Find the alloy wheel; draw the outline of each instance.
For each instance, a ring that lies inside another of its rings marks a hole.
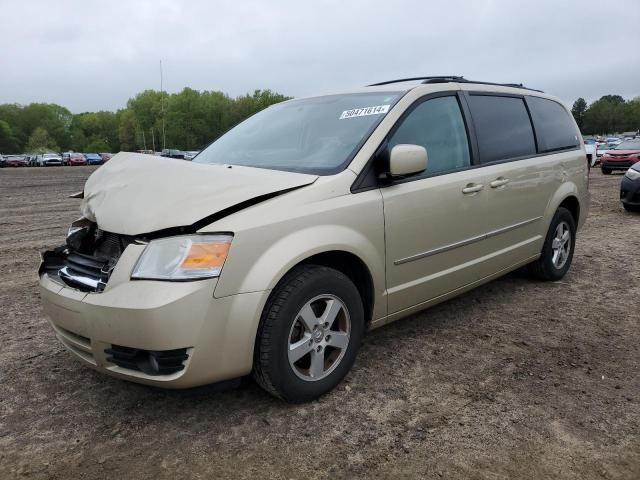
[[[288,358],[291,368],[298,377],[306,381],[317,381],[325,378],[333,372],[344,356],[349,344],[351,329],[349,313],[343,301],[334,295],[327,294],[314,297],[305,304],[298,313],[290,330],[288,342]]]
[[[556,269],[561,269],[566,263],[569,257],[571,246],[571,232],[568,223],[564,221],[561,221],[556,228],[554,237],[552,243],[552,263]]]

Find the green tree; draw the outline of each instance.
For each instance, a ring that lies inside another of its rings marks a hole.
[[[233,98],[220,91],[199,91],[186,87],[181,92],[172,94],[150,90],[141,92],[127,102],[126,107],[116,112],[101,111],[72,114],[63,106],[45,103],[32,103],[28,105],[8,104],[0,105],[0,121],[6,122],[0,127],[0,144],[5,151],[28,151],[27,146],[39,148],[82,151],[95,150],[116,152],[122,150],[131,151],[143,148],[152,148],[154,138],[156,150],[163,147],[163,128],[167,148],[200,149],[246,118],[271,105],[289,99],[285,96],[268,90],[257,90],[252,93]]]
[[[585,113],[584,120],[584,133],[593,134],[597,134],[601,133],[610,134],[623,131],[625,127],[624,111],[625,107],[625,101],[620,95],[606,95],[591,104]]]
[[[49,133],[43,127],[37,127],[29,138],[27,145],[27,149],[29,153],[59,152],[60,150],[54,139],[50,137]]]
[[[108,143],[100,139],[94,138],[88,142],[83,151],[91,153],[100,153],[109,151],[110,147]]]
[[[0,120],[0,152],[5,153],[18,153],[19,149],[19,144],[9,123],[4,120]]]
[[[136,142],[136,133],[135,116],[132,110],[128,109],[123,109],[117,112],[118,126],[118,138],[119,144],[118,148],[113,150],[114,152],[122,150],[125,151],[133,151],[138,149]]]
[[[582,131],[584,124],[584,119],[585,113],[587,109],[587,104],[584,98],[579,97],[574,103],[571,111],[574,118],[580,130]]]

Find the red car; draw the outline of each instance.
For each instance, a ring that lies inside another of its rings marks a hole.
[[[24,156],[20,155],[7,155],[9,156],[5,156],[5,165],[8,167],[24,167],[28,166],[28,162],[26,158]]]
[[[617,145],[612,149],[608,151],[600,158],[601,164],[601,170],[603,174],[609,174],[614,170],[626,170],[640,160],[640,139],[634,139],[630,140],[627,140]]]
[[[87,161],[86,158],[83,154],[79,153],[71,153],[68,161],[70,166],[82,166],[87,165]]]

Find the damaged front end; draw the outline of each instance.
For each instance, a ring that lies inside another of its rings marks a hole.
[[[39,275],[47,274],[51,280],[85,292],[103,292],[108,280],[120,257],[128,245],[137,242],[136,237],[101,231],[96,224],[84,219],[73,223],[70,229],[65,244],[51,250],[42,253],[42,262],[39,269]]]

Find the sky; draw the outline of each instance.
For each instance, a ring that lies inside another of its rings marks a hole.
[[[263,88],[296,97],[338,91],[385,80],[420,75],[460,75],[473,80],[518,83],[555,95],[569,105],[579,96],[591,101],[607,94],[618,94],[628,99],[640,96],[640,0],[509,0],[396,0],[392,1],[336,0],[203,1],[197,0],[0,0],[0,103],[48,102],[64,105],[73,112],[120,109],[139,91],[160,88],[160,60],[163,66],[164,89],[174,93],[188,87],[200,90],[219,90],[235,96]]]

